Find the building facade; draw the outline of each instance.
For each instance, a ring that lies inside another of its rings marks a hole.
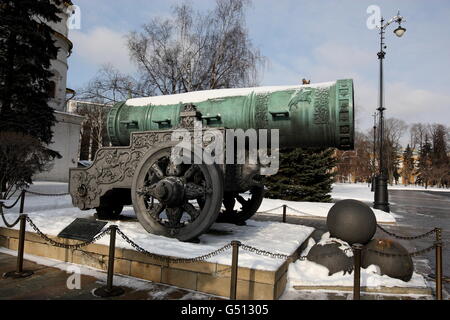
[[[69,168],[77,166],[79,149],[80,131],[83,117],[67,111],[67,94],[73,95],[74,91],[67,88],[68,58],[72,52],[73,44],[68,38],[69,31],[67,22],[71,13],[72,2],[67,0],[62,2],[61,6],[60,23],[49,23],[53,31],[53,36],[55,40],[55,44],[59,49],[57,58],[52,61],[50,69],[54,75],[51,80],[52,87],[51,87],[49,104],[55,111],[55,115],[57,122],[53,130],[54,134],[53,141],[50,148],[57,151],[62,155],[62,159],[56,159],[53,164],[50,170],[39,174],[34,178],[36,180],[68,182]]]

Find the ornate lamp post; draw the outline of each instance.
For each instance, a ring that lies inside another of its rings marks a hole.
[[[384,50],[386,47],[384,41],[384,34],[387,27],[397,21],[398,27],[393,31],[399,38],[406,32],[405,28],[401,27],[401,24],[404,20],[399,11],[398,14],[386,22],[383,18],[381,18],[380,29],[380,52],[377,53],[380,64],[379,91],[379,108],[376,109],[379,111],[379,135],[380,133],[379,142],[379,174],[375,180],[374,208],[382,210],[386,212],[390,211],[388,199],[387,181],[388,179],[387,174],[387,170],[385,167],[383,150],[384,130],[384,118],[383,113],[385,109],[383,105],[384,95],[383,89],[384,85],[383,80],[383,61],[386,54]]]

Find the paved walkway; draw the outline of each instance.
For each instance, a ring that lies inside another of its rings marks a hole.
[[[34,271],[34,275],[23,279],[0,278],[0,299],[5,300],[25,300],[46,299],[83,300],[104,299],[96,297],[92,294],[93,290],[104,285],[104,282],[92,276],[85,275],[81,274],[81,289],[69,289],[67,285],[68,278],[73,274],[68,273],[58,268],[41,265],[30,261],[24,260],[24,270],[30,270]],[[213,296],[164,285],[154,283],[133,278],[127,278],[134,284],[131,286],[122,286],[125,290],[125,294],[121,296],[107,299],[134,300],[159,300],[163,299],[167,300],[174,299],[214,300],[219,298]],[[0,274],[16,269],[16,257],[8,254],[0,253]],[[56,261],[54,265],[59,265]]]

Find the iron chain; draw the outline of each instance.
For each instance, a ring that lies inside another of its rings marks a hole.
[[[26,192],[34,195],[43,196],[54,197],[65,196],[70,194],[69,192],[65,193],[41,193],[33,191],[27,190],[23,190]]]
[[[22,195],[18,196],[14,203],[12,205],[8,206],[3,203],[5,202],[0,202],[0,205],[5,208],[8,209],[12,209],[17,204],[20,199],[21,199]]]
[[[270,213],[270,212],[281,208],[284,206],[279,206],[268,210],[262,211],[258,211],[258,213]]]
[[[303,215],[311,216],[315,216],[314,215],[304,212],[298,210],[289,206],[286,207],[294,211],[295,212],[299,213]]]
[[[104,237],[105,235],[110,233],[110,231],[111,227],[109,227],[94,237],[92,240],[76,244],[71,245],[58,242],[50,238],[46,235],[37,227],[29,216],[27,216],[26,219],[29,223],[31,227],[35,230],[37,234],[47,242],[54,246],[67,249],[79,249],[95,242]]]
[[[8,222],[5,217],[4,214],[3,210],[3,206],[1,204],[0,207],[0,213],[2,217],[2,219],[4,223],[8,228],[12,228],[19,223],[20,219],[20,214],[19,216],[12,224],[8,223]]]
[[[432,251],[436,246],[436,244],[433,244],[433,245],[427,248],[420,250],[403,254],[395,254],[387,253],[372,249],[368,248],[363,248],[362,250],[368,251],[371,252],[378,254],[382,256],[391,257],[403,257],[408,256],[412,257],[424,254],[425,253]]]
[[[244,250],[258,255],[272,257],[270,258],[281,259],[286,260],[291,259],[295,256],[293,255],[288,255],[276,253],[274,253],[260,249],[250,246],[244,244],[240,244],[240,247]]]
[[[135,249],[140,252],[150,257],[163,262],[180,263],[190,263],[204,261],[210,258],[218,255],[228,250],[232,247],[230,243],[216,250],[204,255],[192,258],[174,258],[167,256],[159,255],[148,251],[143,248],[137,244],[133,241],[119,229],[117,229],[117,233],[129,244]]]
[[[387,230],[379,225],[378,223],[377,226],[377,227],[384,232],[389,235],[394,237],[398,239],[407,240],[414,240],[424,238],[429,236],[436,232],[437,230],[436,228],[429,231],[423,234],[416,236],[409,236],[411,237],[404,236],[400,236]]]

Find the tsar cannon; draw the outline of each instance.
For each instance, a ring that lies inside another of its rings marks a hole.
[[[242,133],[254,129],[278,130],[279,147],[334,147],[344,150],[353,148],[354,134],[354,97],[353,80],[348,79],[331,82],[299,86],[211,90],[155,97],[130,99],[114,105],[107,116],[107,130],[112,146],[99,148],[90,167],[70,169],[69,189],[73,204],[83,210],[95,208],[100,218],[118,218],[124,206],[132,204],[140,223],[150,233],[176,238],[185,241],[195,238],[207,231],[214,222],[223,221],[242,224],[257,211],[263,199],[264,189],[261,177],[260,163],[248,161],[248,155],[243,163],[213,163],[205,161],[200,151],[208,147],[207,139],[200,142],[200,148],[192,148],[190,160],[176,163],[171,156],[173,149],[180,141],[173,138],[180,130],[194,135],[191,143],[195,144],[195,130],[201,125],[201,132],[212,130],[223,133],[223,140],[227,140],[229,129],[241,129]],[[245,148],[249,148],[249,143],[244,143]]]

